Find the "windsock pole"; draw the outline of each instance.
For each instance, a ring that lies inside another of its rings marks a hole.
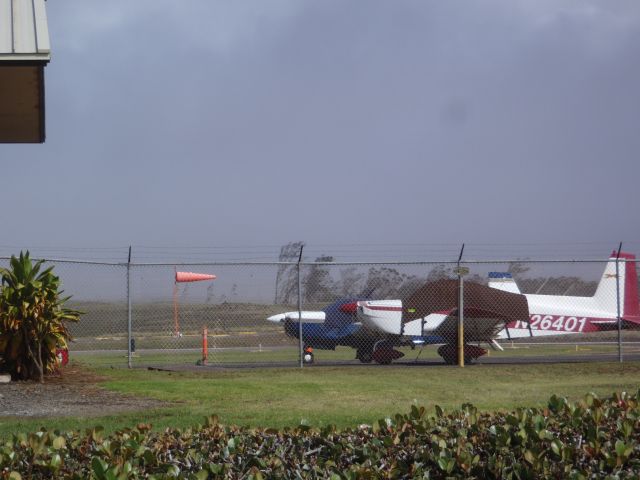
[[[178,292],[177,272],[177,268],[175,266],[174,269],[175,273],[174,278],[173,296],[174,324],[174,336],[178,337],[179,333],[179,324],[177,296]]]
[[[174,309],[174,334],[176,337],[180,336],[180,332],[177,297],[178,291],[178,283],[191,282],[196,282],[208,280],[215,280],[217,275],[198,273],[177,271],[177,268],[174,268],[175,272],[174,281],[173,297]]]
[[[177,297],[178,287],[177,283],[174,282],[173,294],[174,314],[174,336],[178,336],[179,334],[178,308]]]

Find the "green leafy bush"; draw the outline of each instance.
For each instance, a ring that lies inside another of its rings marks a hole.
[[[80,312],[63,307],[68,298],[61,297],[60,280],[53,272],[53,266],[41,271],[42,261],[31,262],[28,251],[18,257],[12,256],[10,262],[10,269],[0,268],[1,283],[0,300],[0,370],[10,373],[14,379],[37,379],[42,382],[45,374],[53,372],[57,365],[57,349],[67,347],[67,340],[71,338],[65,322],[78,320]]]
[[[622,393],[603,400],[592,394],[575,403],[553,396],[545,409],[523,408],[507,413],[483,413],[466,403],[460,410],[447,413],[436,407],[435,415],[426,415],[424,408],[412,407],[410,413],[381,420],[375,425],[337,431],[334,427],[314,429],[304,425],[282,430],[241,428],[222,425],[212,416],[204,424],[186,430],[170,429],[157,433],[144,423],[106,437],[99,426],[80,434],[41,431],[27,435],[16,435],[0,448],[0,478],[83,478],[106,479],[152,478],[159,479],[179,478],[188,479],[224,478],[263,479],[325,478],[336,479],[385,478],[479,478],[523,479],[542,478],[637,478],[640,471],[639,396]]]

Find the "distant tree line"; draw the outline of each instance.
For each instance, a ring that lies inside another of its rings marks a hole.
[[[335,260],[333,256],[321,255],[310,264],[303,265],[301,271],[302,300],[306,303],[316,303],[329,302],[341,297],[379,298],[402,297],[411,293],[424,283],[426,279],[400,272],[396,269],[385,266],[372,266],[368,268],[360,266],[344,266],[340,268],[330,265]],[[281,247],[279,262],[290,262],[290,264],[279,265],[276,277],[276,285],[275,302],[279,304],[293,304],[297,303],[298,287],[298,276],[296,263],[299,259],[300,251],[304,244],[300,242],[292,242]]]
[[[354,266],[327,265],[334,261],[334,257],[329,255],[321,255],[312,262],[302,265],[301,274],[302,299],[303,303],[327,303],[343,297],[384,299],[393,298],[406,298],[426,283],[448,278],[456,278],[455,264],[435,264],[425,276],[414,275],[402,272],[388,265]],[[508,268],[523,293],[528,293],[581,296],[593,296],[597,287],[598,281],[588,281],[576,276],[543,276],[531,277],[527,275],[530,269],[525,260],[511,263]],[[297,304],[298,280],[296,262],[298,261],[303,242],[291,242],[281,247],[279,261],[292,263],[288,265],[279,265],[276,280],[275,304]],[[487,278],[476,273],[465,276],[465,281],[486,284]]]
[[[522,293],[531,294],[556,295],[585,296],[593,296],[598,286],[598,281],[588,281],[576,276],[538,277],[529,277],[524,275],[531,269],[525,262],[512,262],[508,270],[512,275]]]

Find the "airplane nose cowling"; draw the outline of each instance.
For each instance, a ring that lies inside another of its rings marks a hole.
[[[340,307],[340,311],[344,313],[351,314],[356,314],[358,307],[358,302],[353,302],[344,304]]]
[[[280,323],[284,321],[286,316],[284,315],[286,314],[276,314],[278,315],[274,315],[267,318],[268,321],[276,323]]]

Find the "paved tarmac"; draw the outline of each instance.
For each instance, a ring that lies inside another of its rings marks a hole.
[[[578,355],[525,356],[520,355],[506,356],[488,356],[482,357],[472,364],[466,365],[470,368],[480,365],[515,365],[558,364],[618,362],[619,358],[617,353],[612,354],[606,353],[591,353]],[[144,365],[144,368],[165,371],[191,371],[272,368],[294,368],[299,367],[299,363],[294,361],[284,362],[246,363],[230,363],[220,364],[212,363],[207,365],[173,364]],[[381,365],[374,362],[367,364],[363,364],[357,360],[325,361],[317,358],[315,363],[311,365],[305,365],[304,368],[348,367],[357,366],[368,368],[388,368],[390,365]],[[395,360],[390,366],[419,367],[444,367],[457,368],[457,366],[448,365],[440,359],[429,359],[423,360],[419,359],[414,360],[410,359]],[[640,362],[640,353],[634,353],[623,354],[623,362]]]

